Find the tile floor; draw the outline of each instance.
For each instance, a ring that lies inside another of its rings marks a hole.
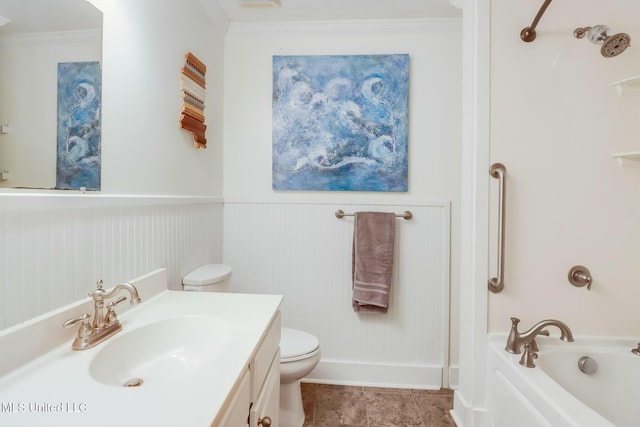
[[[302,383],[302,395],[306,418],[304,426],[309,427],[456,427],[448,411],[452,408],[453,393],[450,389],[434,390],[400,389],[326,385],[309,383]]]

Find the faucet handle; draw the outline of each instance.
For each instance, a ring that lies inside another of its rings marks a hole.
[[[109,309],[114,307],[122,302],[123,302],[126,300],[126,296],[122,296],[116,300],[111,302],[108,305],[107,303],[107,308]]]
[[[107,304],[107,312],[105,316],[105,324],[109,325],[117,321],[118,321],[117,315],[114,309],[116,305],[117,305],[126,300],[126,296],[121,296],[121,297]]]
[[[538,358],[538,357],[537,353],[532,350],[531,346],[528,343],[523,346],[524,349],[523,354],[519,362],[522,366],[529,368],[534,368],[535,366],[534,362],[532,361]]]
[[[89,323],[90,315],[85,312],[81,317],[69,319],[63,323],[63,327],[72,327],[78,323],[82,322],[82,324],[78,331],[77,337],[83,338],[91,335],[93,329]]]

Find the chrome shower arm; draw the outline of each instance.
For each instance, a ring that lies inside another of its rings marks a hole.
[[[527,27],[523,28],[520,34],[521,39],[525,42],[532,42],[536,37],[536,32],[535,30],[542,16],[551,2],[553,0],[545,0],[543,4],[536,15],[531,25]]]

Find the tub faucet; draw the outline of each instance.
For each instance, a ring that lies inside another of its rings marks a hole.
[[[521,354],[521,347],[525,344],[531,344],[531,351],[537,351],[537,347],[535,345],[535,337],[539,335],[549,335],[548,331],[542,329],[551,326],[555,326],[559,328],[561,332],[561,336],[560,339],[566,342],[573,342],[574,340],[570,328],[563,322],[556,320],[544,320],[539,322],[525,332],[519,332],[517,328],[520,321],[520,319],[513,317],[511,317],[512,326],[506,343],[505,350],[510,353],[517,354]]]

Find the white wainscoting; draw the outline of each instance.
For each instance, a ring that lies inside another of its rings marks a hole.
[[[137,277],[159,268],[167,268],[169,288],[178,288],[184,274],[204,263],[222,261],[222,202],[187,198],[111,197],[89,196],[85,197],[15,196],[4,195],[0,199],[0,330],[85,297],[99,278],[103,279],[106,287]]]
[[[435,388],[448,385],[449,277],[450,202],[415,202],[396,204],[281,203],[225,199],[224,218],[224,262],[233,267],[231,290],[243,292],[284,294],[283,325],[309,331],[320,339],[322,361],[307,380],[318,382],[398,387]],[[353,312],[351,302],[351,250],[353,231],[353,217],[337,219],[334,214],[338,208],[350,213],[357,211],[413,211],[412,220],[397,219],[393,283],[389,311],[385,314],[358,314]]]

